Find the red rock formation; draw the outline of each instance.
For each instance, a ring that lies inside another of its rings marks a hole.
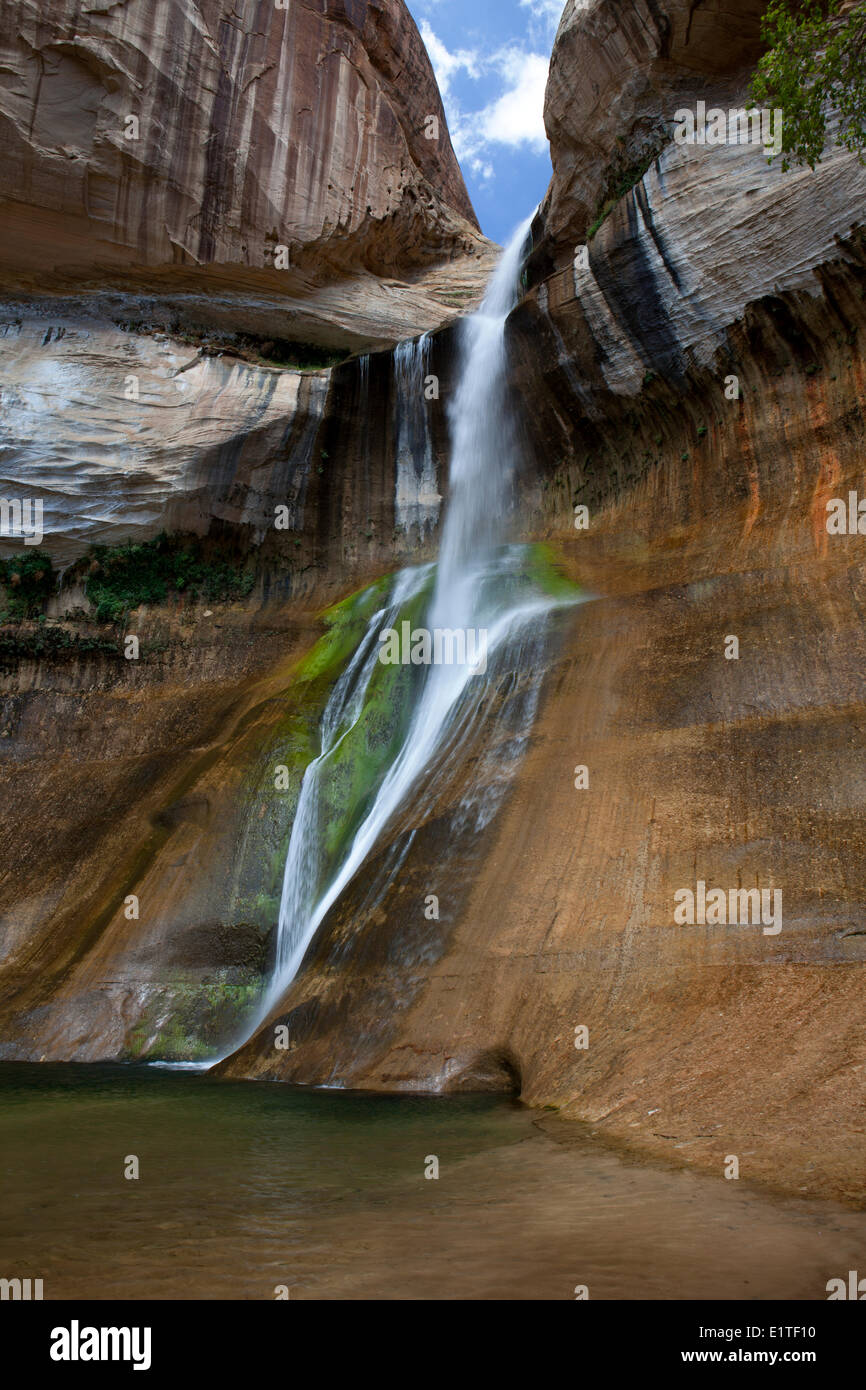
[[[646,1150],[721,1173],[725,1154],[743,1155],[743,1174],[863,1204],[862,1126],[864,910],[862,905],[863,537],[827,535],[826,500],[864,492],[864,309],[863,172],[854,157],[834,152],[815,172],[770,170],[754,147],[669,148],[616,204],[591,243],[588,269],[574,267],[572,236],[583,238],[615,144],[603,74],[624,93],[620,131],[625,146],[641,136],[640,101],[657,114],[699,92],[713,61],[671,64],[671,30],[606,1],[565,11],[548,99],[573,162],[557,153],[551,194],[536,225],[536,287],[511,318],[512,383],[523,405],[527,447],[524,497],[534,534],[555,539],[577,579],[599,599],[577,611],[512,798],[476,863],[442,846],[447,805],[425,820],[395,886],[372,912],[364,900],[373,865],[331,910],[278,1011],[291,1022],[294,1052],[277,1057],[265,1029],[224,1066],[228,1072],[394,1089],[508,1088]],[[736,887],[774,884],[784,895],[785,926],[777,938],[738,926],[681,926],[674,921],[675,893],[699,880]],[[423,971],[406,959],[417,903],[446,882],[455,924]],[[716,75],[742,100],[742,54],[719,47]],[[590,530],[575,532],[573,504],[589,507]],[[739,634],[739,660],[725,660],[726,635]],[[575,790],[574,765],[590,769],[589,788]],[[575,1048],[577,1026],[589,1028],[589,1048]],[[598,110],[583,101],[595,81]]]
[[[585,235],[621,135],[629,158],[640,153],[648,119],[708,82],[739,95],[755,31],[751,2],[731,14],[673,3],[639,12],[605,0],[567,8],[554,57],[548,113],[556,169],[534,256],[535,287],[510,320],[513,387],[525,421],[524,533],[554,539],[573,575],[601,599],[577,611],[550,676],[531,748],[508,805],[471,848],[449,828],[462,786],[452,785],[418,825],[407,805],[379,858],[411,827],[412,847],[382,899],[366,900],[375,863],[365,865],[325,919],[279,1009],[292,1023],[292,1050],[277,1052],[264,1028],[225,1065],[229,1074],[396,1089],[500,1087],[589,1122],[635,1146],[720,1173],[727,1152],[741,1155],[743,1175],[862,1203],[863,964],[866,921],[863,905],[863,537],[827,535],[826,500],[863,487],[866,291],[861,168],[847,155],[831,157],[816,175],[768,173],[755,149],[669,150],[619,201],[592,242],[588,279],[578,280],[570,238]],[[247,841],[273,814],[274,796],[240,791],[249,771],[269,771],[264,751],[292,697],[287,653],[309,642],[302,625],[336,576],[358,583],[389,565],[386,538],[393,512],[388,393],[391,365],[387,357],[337,369],[310,480],[299,586],[289,604],[217,613],[218,634],[200,611],[143,615],[144,631],[169,643],[163,666],[63,668],[30,661],[8,677],[2,836],[15,866],[2,883],[6,962],[0,985],[4,1055],[89,1058],[139,1054],[180,1017],[178,991],[248,981],[262,965],[256,918],[232,900],[250,843],[258,874],[280,874],[279,835]],[[673,921],[674,893],[700,879],[727,887],[775,885],[784,893],[783,932],[682,926]],[[208,500],[227,527],[265,513],[286,477],[279,447],[263,470],[229,456]],[[448,903],[438,927],[423,918],[424,895],[446,884]],[[435,335],[431,358],[448,398],[448,335]],[[131,925],[121,907],[131,884],[150,908]],[[574,502],[590,507],[591,530],[574,531]],[[740,659],[725,660],[726,634],[739,635]],[[574,765],[589,767],[589,788],[575,789]],[[589,1049],[574,1047],[577,1026],[589,1028]]]
[[[704,5],[690,0],[635,0],[590,0],[590,4],[570,0],[562,16],[552,56],[545,102],[545,123],[550,142],[554,174],[545,204],[548,253],[555,255],[562,242],[566,251],[584,235],[605,193],[612,166],[620,172],[641,161],[657,140],[661,123],[672,117],[681,99],[729,87],[752,68],[761,51],[759,24],[764,0],[716,0]]]
[[[294,272],[314,269],[317,280],[359,269],[381,275],[403,274],[478,247],[476,220],[451,146],[439,93],[420,36],[401,0],[290,0],[280,9],[270,0],[165,0],[80,6],[69,0],[48,7],[33,0],[1,0],[0,56],[5,75],[0,102],[0,135],[4,153],[0,183],[0,270],[4,284],[38,288],[99,285],[107,274],[134,271],[139,284],[199,283],[206,269],[220,267],[224,284],[280,294],[289,282],[275,266],[274,247],[287,246]],[[426,138],[430,116],[438,123],[438,139]]]

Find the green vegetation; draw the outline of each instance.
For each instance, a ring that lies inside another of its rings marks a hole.
[[[238,981],[228,978],[230,972],[220,972],[208,981],[186,980],[179,974],[175,982],[164,984],[151,1000],[128,1040],[127,1056],[132,1060],[148,1057],[161,1059],[198,1061],[208,1059],[231,1030],[260,997],[261,983],[258,975]]]
[[[362,711],[355,724],[347,730],[323,769],[320,782],[327,818],[324,834],[326,876],[330,877],[334,866],[342,857],[367,813],[386,773],[402,748],[414,709],[413,694],[422,675],[415,667],[376,662],[366,689]],[[403,606],[394,624],[398,629],[401,621],[409,621],[414,626],[422,624],[429,599],[429,586]]]
[[[304,774],[321,750],[321,719],[328,697],[356,653],[375,616],[388,606],[396,577],[389,575],[339,601],[320,615],[324,630],[310,651],[293,667],[282,694],[267,699],[250,724],[254,743],[243,752],[245,823],[229,909],[231,920],[259,933],[262,942],[271,943],[278,916],[288,847]],[[366,687],[334,733],[330,755],[318,764],[318,830],[315,859],[309,866],[318,893],[335,873],[406,738],[424,672],[417,667],[371,661]],[[259,966],[237,985],[232,981],[188,1008],[182,982],[155,1007],[131,1042],[131,1055],[185,1057],[202,1056],[213,1038],[226,1035],[256,996]],[[572,599],[578,590],[561,572],[556,548],[541,543],[524,548],[521,565],[507,577],[506,584],[561,599]],[[432,568],[422,588],[391,618],[391,625],[423,626],[436,576]],[[274,720],[267,719],[267,708],[276,707]]]
[[[18,622],[38,616],[42,611],[54,588],[51,557],[41,550],[30,550],[5,560],[0,559],[0,584],[3,588],[2,608],[0,608],[0,622]]]
[[[637,158],[627,161],[623,143],[609,166],[601,197],[586,233],[587,241],[591,240],[621,198],[637,185],[657,158],[670,138],[666,129],[661,128],[655,131],[643,151]]]
[[[93,546],[78,567],[87,573],[86,594],[95,611],[96,621],[123,624],[129,612],[142,604],[157,605],[165,603],[170,593],[189,595],[193,599],[201,597],[213,602],[224,602],[242,598],[251,591],[254,581],[253,574],[223,559],[206,558],[202,542],[185,540],[162,533],[153,540],[139,543],[128,542],[117,547]]]
[[[321,681],[327,688],[337,678],[360,641],[371,617],[384,602],[392,581],[386,576],[373,584],[355,592],[331,607],[321,615],[327,630],[297,668],[296,681],[311,683]]]
[[[403,746],[415,709],[418,683],[425,677],[418,667],[373,662],[361,709],[352,726],[344,728],[329,757],[318,768],[322,814],[320,874],[329,880],[370,807],[386,773]],[[328,629],[296,672],[298,687],[308,683],[316,692],[316,700],[303,702],[306,730],[315,706],[318,710],[356,650],[374,614],[384,606],[394,581],[391,576],[344,600],[323,614]],[[539,590],[558,600],[574,599],[579,590],[562,572],[555,549],[539,542],[525,548],[520,572],[510,574],[504,583],[537,594]],[[398,630],[404,621],[414,629],[425,624],[435,577],[432,568],[423,587],[388,622]],[[301,755],[306,741],[309,748],[309,734],[296,725],[285,745],[293,756]],[[275,864],[281,874],[286,856],[280,853]],[[292,765],[283,753],[278,760]]]
[[[74,567],[71,573],[84,578],[86,595],[94,609],[96,622],[123,625],[129,612],[142,604],[163,605],[171,594],[225,603],[246,597],[254,585],[254,573],[210,549],[198,540],[161,534],[152,540],[115,546],[94,545]],[[50,555],[38,549],[0,560],[0,623],[20,623],[33,618],[43,622],[46,603],[56,589],[57,578]],[[28,651],[41,641],[45,652],[77,646],[79,650],[114,650],[114,645],[83,637],[76,643],[72,634],[51,628],[43,634],[27,634]]]
[[[320,772],[320,793],[327,820],[322,827],[323,869],[327,874],[346,846],[365,815],[387,769],[401,746],[413,709],[412,688],[419,678],[418,668],[376,663],[367,687],[363,707],[353,727],[347,730]],[[281,729],[278,761],[291,768],[294,804],[305,768],[319,750],[317,733],[322,710],[334,684],[359,646],[373,615],[386,604],[394,576],[388,576],[336,603],[322,615],[327,630],[296,669],[293,686],[296,697],[292,714]],[[397,621],[421,622],[434,580],[432,573],[427,584],[402,610]],[[284,843],[274,858],[273,873],[264,886],[265,893],[279,892],[290,826],[286,828]]]
[[[769,47],[759,62],[751,86],[752,104],[783,110],[782,169],[786,170],[794,163],[815,168],[827,146],[827,110],[838,113],[839,123],[835,143],[859,155],[862,163],[866,152],[866,5],[863,1],[843,15],[841,0],[771,0],[762,19],[762,37]]]
[[[235,911],[263,931],[271,931],[277,919],[288,844],[304,772],[320,751],[320,723],[327,697],[361,642],[373,615],[385,605],[394,578],[387,576],[351,594],[320,615],[326,630],[295,668],[286,692],[286,711],[248,772],[245,789],[251,806],[264,807],[264,812],[250,818],[248,839],[244,846]],[[327,824],[322,827],[325,855],[337,852],[365,799],[376,780],[378,762],[373,756],[373,744],[387,737],[381,718],[388,715],[387,694],[380,694],[380,680],[390,670],[382,665],[372,681],[358,729],[345,741],[322,772],[323,803],[327,809]],[[288,768],[288,785],[274,794],[274,770],[279,764]]]

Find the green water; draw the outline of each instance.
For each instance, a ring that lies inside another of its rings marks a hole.
[[[533,1113],[513,1101],[490,1097],[431,1098],[304,1091],[276,1084],[234,1083],[153,1068],[6,1064],[0,1065],[0,1277],[43,1278],[45,1297],[271,1299],[282,1284],[294,1299],[572,1299],[576,1284],[588,1285],[591,1298],[824,1298],[827,1279],[866,1266],[866,1218],[831,1205],[779,1200],[742,1184],[639,1163],[618,1155],[577,1127],[561,1125],[554,1138],[540,1128]],[[139,1179],[123,1177],[129,1155],[139,1158]],[[438,1158],[439,1179],[424,1177],[433,1155]]]

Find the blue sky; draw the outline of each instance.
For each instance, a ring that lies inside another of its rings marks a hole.
[[[407,5],[422,34],[439,83],[451,136],[483,232],[503,244],[513,229],[542,199],[552,171],[542,117],[544,91],[550,54],[564,0],[407,0]]]

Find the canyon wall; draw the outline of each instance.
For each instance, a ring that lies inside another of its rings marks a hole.
[[[748,76],[761,53],[760,16],[764,8],[762,0],[739,0],[694,4],[687,0],[666,0],[663,4],[609,0],[605,3],[576,4],[568,0],[561,19],[552,55],[545,101],[545,122],[555,172],[545,200],[545,255],[556,260],[570,260],[569,251],[631,171],[644,167],[669,139],[673,112],[702,98],[741,98]]]
[[[493,1088],[517,1091],[565,1141],[564,1116],[670,1161],[717,1171],[736,1153],[744,1176],[862,1203],[863,911],[859,890],[864,780],[862,536],[828,534],[826,503],[862,486],[866,259],[863,237],[864,171],[852,155],[831,151],[815,171],[783,171],[755,144],[677,145],[670,136],[674,111],[699,102],[742,108],[757,45],[757,6],[573,4],[560,23],[546,104],[555,177],[534,225],[525,296],[509,322],[511,383],[524,442],[514,534],[545,542],[589,600],[563,612],[550,641],[540,713],[520,773],[497,818],[467,836],[458,832],[465,781],[451,777],[423,813],[409,806],[322,924],[297,977],[265,1026],[221,1068],[227,1075],[399,1090]],[[323,604],[435,545],[435,532],[401,534],[395,500],[399,402],[394,354],[381,350],[295,385],[280,371],[260,413],[261,456],[214,447],[195,459],[195,412],[179,413],[178,458],[190,439],[189,486],[159,478],[161,513],[257,556],[256,588],[246,602],[146,611],[135,620],[157,650],[136,672],[106,656],[61,665],[25,660],[5,674],[6,836],[14,865],[2,888],[7,963],[0,979],[4,1056],[190,1056],[229,1031],[269,966],[280,858],[294,806],[273,796],[274,763],[306,756],[330,668],[305,665]],[[675,893],[697,885],[781,890],[782,927],[676,924]],[[430,448],[442,492],[456,336],[451,324],[432,334],[429,364],[442,390],[427,412]],[[194,361],[211,416],[224,393],[243,399],[245,365]],[[276,499],[304,479],[303,522],[284,538],[262,529]],[[167,381],[171,343],[147,342],[154,371]],[[397,849],[401,870],[382,894],[369,891]],[[123,911],[130,891],[147,907],[136,921]],[[427,894],[439,895],[441,920],[424,916]],[[277,1023],[289,1026],[289,1049],[274,1049]],[[286,437],[279,422],[298,413],[303,425]]]
[[[412,478],[395,467],[401,387],[393,356],[379,348],[448,322],[477,301],[496,250],[480,235],[452,149],[433,73],[414,24],[400,0],[215,4],[170,0],[160,5],[0,7],[4,74],[0,116],[8,154],[0,188],[0,444],[6,497],[44,504],[42,547],[66,583],[43,601],[44,612],[0,627],[4,865],[0,905],[4,999],[16,1020],[6,1036],[10,1055],[135,1055],[153,1045],[181,1056],[223,1037],[268,969],[280,865],[298,782],[266,813],[260,790],[288,739],[302,763],[322,705],[322,679],[297,683],[297,661],[322,632],[321,608],[436,538],[412,522]],[[236,597],[139,604],[127,626],[141,642],[140,662],[125,662],[118,627],[96,622],[84,588],[98,564],[88,547],[145,541],[161,532],[200,543],[204,567],[231,578]],[[3,533],[0,558],[22,551],[22,538]],[[141,915],[124,915],[129,895],[142,899]],[[6,586],[6,604],[18,601],[14,570]],[[68,978],[73,1005],[65,1013],[59,1001]],[[288,268],[277,268],[274,250],[286,247]]]
[[[320,423],[344,409],[333,363],[440,326],[477,301],[496,250],[480,234],[453,150],[432,69],[414,23],[399,0],[244,1],[235,7],[216,0],[47,7],[0,3],[0,128],[6,153],[0,178],[0,443],[6,492],[44,499],[46,545],[65,564],[94,542],[151,536],[165,528],[205,534],[225,520],[247,533],[241,544],[260,545],[276,505],[314,492],[320,455],[311,461]],[[349,475],[348,460],[336,457],[331,467]]]
[[[405,7],[394,0],[293,0],[279,8],[270,0],[157,0],[156,4],[52,5],[6,0],[0,9],[4,85],[0,117],[5,153],[2,182],[3,279],[26,287],[104,287],[110,272],[128,272],[140,283],[208,286],[209,279],[248,293],[283,294],[274,248],[284,244],[292,264],[322,281],[355,269],[390,277],[473,249],[478,227],[452,150],[439,94],[422,42]]]
[[[827,501],[862,487],[866,270],[863,169],[852,155],[831,151],[815,171],[783,172],[752,144],[678,145],[669,138],[674,110],[697,102],[745,104],[744,48],[712,42],[701,58],[677,50],[678,10],[652,12],[666,43],[637,71],[621,50],[632,29],[617,5],[567,6],[554,53],[547,99],[555,178],[534,227],[530,290],[510,321],[513,384],[524,424],[523,527],[555,545],[565,568],[594,598],[577,608],[547,678],[546,699],[516,789],[479,855],[442,847],[447,805],[420,827],[418,851],[374,913],[364,901],[364,878],[330,914],[279,1011],[225,1071],[391,1089],[505,1088],[560,1116],[588,1121],[600,1132],[671,1161],[698,1163],[721,1174],[728,1154],[740,1155],[741,1172],[800,1191],[862,1201],[863,915],[858,866],[863,854],[862,537],[827,533]],[[755,925],[678,925],[675,894],[701,881],[712,887],[780,890],[784,917],[778,935]],[[632,186],[598,219],[612,160],[617,178],[624,167],[604,124],[613,101],[603,73],[619,92],[619,140],[643,150],[642,106],[670,115],[667,139]],[[441,893],[454,922],[428,967],[394,965],[429,892]],[[274,1024],[287,1023],[293,1046],[288,1058],[272,1048]],[[381,1019],[366,1002],[380,993],[393,1002]]]

